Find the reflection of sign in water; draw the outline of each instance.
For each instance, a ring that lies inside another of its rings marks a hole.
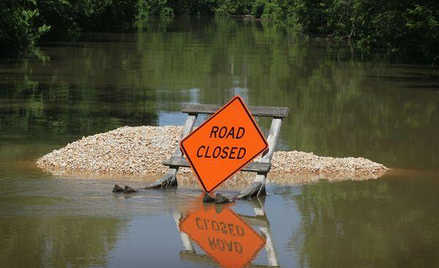
[[[202,209],[189,214],[180,221],[180,230],[184,232],[204,250],[208,254],[223,267],[244,267],[251,261],[265,244],[265,240],[241,219],[231,210],[227,208],[217,214],[214,206],[208,206],[205,211]]]
[[[268,148],[268,144],[248,109],[240,97],[236,96],[228,103],[220,109],[207,120],[198,128],[181,141],[180,146],[186,156],[200,183],[206,192],[210,192],[224,181],[229,178],[257,156]]]

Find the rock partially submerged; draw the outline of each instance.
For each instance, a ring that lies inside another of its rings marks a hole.
[[[85,137],[69,144],[42,157],[37,161],[37,165],[44,170],[58,175],[64,174],[129,175],[155,175],[164,174],[168,168],[162,165],[163,160],[170,157],[178,144],[182,128],[178,126],[165,126],[161,127],[147,126],[138,127],[123,127],[107,132]],[[283,183],[302,183],[319,179],[340,180],[344,179],[361,180],[381,177],[388,169],[383,165],[364,158],[356,158],[350,157],[344,158],[322,157],[310,153],[295,151],[282,151],[274,153],[269,178],[272,182]],[[192,172],[187,168],[181,168],[178,173],[191,177]],[[178,180],[184,184],[186,179]],[[238,176],[245,176],[244,172]],[[192,177],[189,181],[195,182]]]
[[[216,193],[214,200],[214,203],[217,204],[226,204],[230,202],[231,201],[220,193]]]
[[[209,194],[205,192],[203,198],[203,203],[212,203],[216,200],[214,198],[209,195]]]
[[[123,192],[124,190],[122,187],[116,184],[117,185],[114,185],[112,192],[114,193]]]

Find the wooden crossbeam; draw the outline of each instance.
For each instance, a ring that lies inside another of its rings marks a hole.
[[[250,106],[249,109],[253,116],[264,117],[283,118],[287,117],[289,111],[289,107],[276,107],[254,106]],[[222,105],[202,104],[185,104],[181,111],[188,114],[212,114],[216,112]]]
[[[268,173],[271,167],[271,163],[252,162],[245,166],[241,171],[254,172],[259,172]],[[173,167],[191,167],[185,157],[172,157],[168,159],[166,159],[163,163],[163,165]]]
[[[254,162],[248,164],[240,171],[253,172],[257,173],[253,183],[248,187],[240,192],[236,197],[237,199],[246,198],[251,198],[257,196],[265,195],[265,188],[266,178],[271,166],[271,160],[278,140],[283,118],[287,117],[289,111],[289,107],[272,107],[252,106],[248,108],[254,117],[272,117],[272,122],[267,139],[269,146],[260,159]],[[179,167],[191,167],[178,146],[171,158],[165,160],[162,164],[169,167],[168,172],[162,177],[146,188],[165,188],[173,186],[177,186],[177,180],[176,175],[178,171]],[[185,104],[181,111],[188,114],[188,117],[183,128],[181,139],[187,136],[193,129],[197,118],[199,114],[213,114],[222,106],[210,104]]]

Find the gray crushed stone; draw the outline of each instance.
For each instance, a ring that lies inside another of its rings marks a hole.
[[[37,166],[46,171],[56,174],[78,174],[82,173],[102,175],[159,175],[167,172],[167,167],[162,165],[162,161],[172,155],[180,139],[182,126],[139,126],[137,127],[123,127],[107,132],[89,136],[68,144],[64,147],[47,154],[37,160]],[[389,169],[383,165],[361,157],[357,158],[351,157],[342,158],[324,157],[305,152],[295,151],[279,151],[274,153],[272,161],[272,167],[269,178],[272,182],[287,183],[290,179],[293,184],[321,179],[338,180],[348,179],[359,180],[378,178]],[[190,169],[185,168],[178,171],[182,174],[191,174]]]

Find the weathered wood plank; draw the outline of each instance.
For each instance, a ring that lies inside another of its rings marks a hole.
[[[271,161],[275,148],[277,144],[282,124],[282,119],[278,118],[274,118],[271,125],[268,136],[267,141],[269,145],[269,150],[265,152],[263,156],[259,161],[262,163],[271,163]],[[267,174],[257,174],[255,179],[254,182],[261,182],[265,185]]]
[[[265,227],[270,227],[270,223],[267,218],[266,216],[252,216],[248,215],[238,214],[240,218],[250,225],[254,226]]]
[[[268,163],[252,162],[245,166],[241,171],[256,172],[263,172],[265,173],[270,171],[271,165],[272,164]],[[163,163],[163,165],[167,166],[176,167],[190,167],[190,166],[187,160],[183,157],[172,157],[168,159],[166,159]]]
[[[176,176],[179,167],[177,166],[172,166],[174,167],[170,167],[166,174],[151,184],[145,187],[145,189],[168,188],[168,187],[177,186],[178,182]],[[187,136],[192,130],[195,124],[197,117],[197,115],[189,115],[186,120],[185,124],[184,124],[180,139],[181,139]],[[173,154],[173,157],[180,157],[183,155],[179,147],[177,146]]]
[[[283,118],[287,117],[289,111],[289,107],[276,107],[254,106],[249,107],[249,108],[253,116],[266,117]],[[181,111],[184,113],[193,114],[212,114],[216,112],[221,106],[220,105],[206,104],[184,104]]]
[[[197,117],[197,115],[189,115],[187,118],[183,127],[180,139],[181,140],[187,136],[192,130],[195,124]],[[178,157],[182,156],[182,153],[179,147],[177,146],[175,151],[173,155],[173,157]]]
[[[280,133],[280,131],[282,124],[282,119],[276,118],[274,118],[271,125],[267,139],[268,144],[269,146],[269,150],[265,152],[265,153],[260,161],[263,162],[270,162],[277,144]]]

